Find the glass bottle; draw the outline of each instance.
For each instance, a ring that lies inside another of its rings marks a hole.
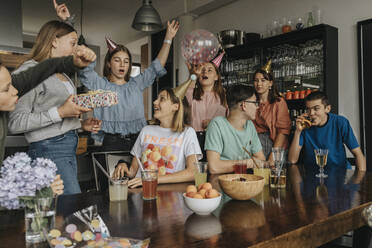
[[[298,18],[296,25],[296,29],[299,30],[300,30],[304,28],[304,24],[302,18]]]
[[[308,15],[307,23],[307,27],[310,27],[314,25],[314,22],[312,12],[309,12]]]

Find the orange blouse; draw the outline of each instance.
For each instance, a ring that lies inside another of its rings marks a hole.
[[[256,113],[256,118],[254,122],[257,132],[259,133],[270,132],[270,139],[274,142],[276,137],[278,133],[289,135],[291,127],[291,122],[286,102],[284,98],[280,98],[280,101],[277,101],[271,104],[269,102],[261,103]]]
[[[203,96],[202,96],[200,101],[193,99],[193,92],[194,88],[189,87],[186,93],[186,97],[188,101],[191,108],[191,126],[197,131],[205,131],[202,125],[202,121],[207,119],[211,120],[218,116],[225,116],[226,112],[226,106],[221,105],[219,97],[214,94],[214,92],[204,92]]]

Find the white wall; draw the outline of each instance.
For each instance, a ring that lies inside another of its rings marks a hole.
[[[302,17],[306,21],[306,13],[317,8],[321,9],[323,14],[323,22],[338,28],[339,46],[339,113],[347,117],[352,125],[355,134],[359,141],[359,99],[358,82],[357,43],[356,22],[362,20],[372,18],[372,0],[314,0],[310,1],[288,0],[275,0],[255,1],[241,0],[202,16],[196,19],[196,26],[210,31],[215,33],[222,30],[229,29],[239,29],[249,32],[266,33],[266,24],[270,24],[274,20],[281,20],[282,17],[293,18],[295,21],[298,17]]]

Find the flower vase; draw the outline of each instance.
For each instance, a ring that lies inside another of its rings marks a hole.
[[[55,219],[55,198],[51,197],[46,197],[42,198],[30,198],[23,201],[25,205],[25,235],[26,243],[37,243],[41,242],[46,241],[49,230],[54,229]]]

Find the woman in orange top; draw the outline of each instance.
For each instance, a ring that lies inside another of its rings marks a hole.
[[[271,153],[272,147],[282,147],[286,148],[288,144],[288,136],[290,133],[291,123],[287,105],[285,100],[279,95],[271,73],[270,72],[270,66],[271,62],[267,63],[269,64],[260,69],[257,70],[254,75],[254,84],[260,104],[256,114],[256,118],[254,122],[257,132],[261,142],[266,159],[270,162],[272,162],[273,158]]]

